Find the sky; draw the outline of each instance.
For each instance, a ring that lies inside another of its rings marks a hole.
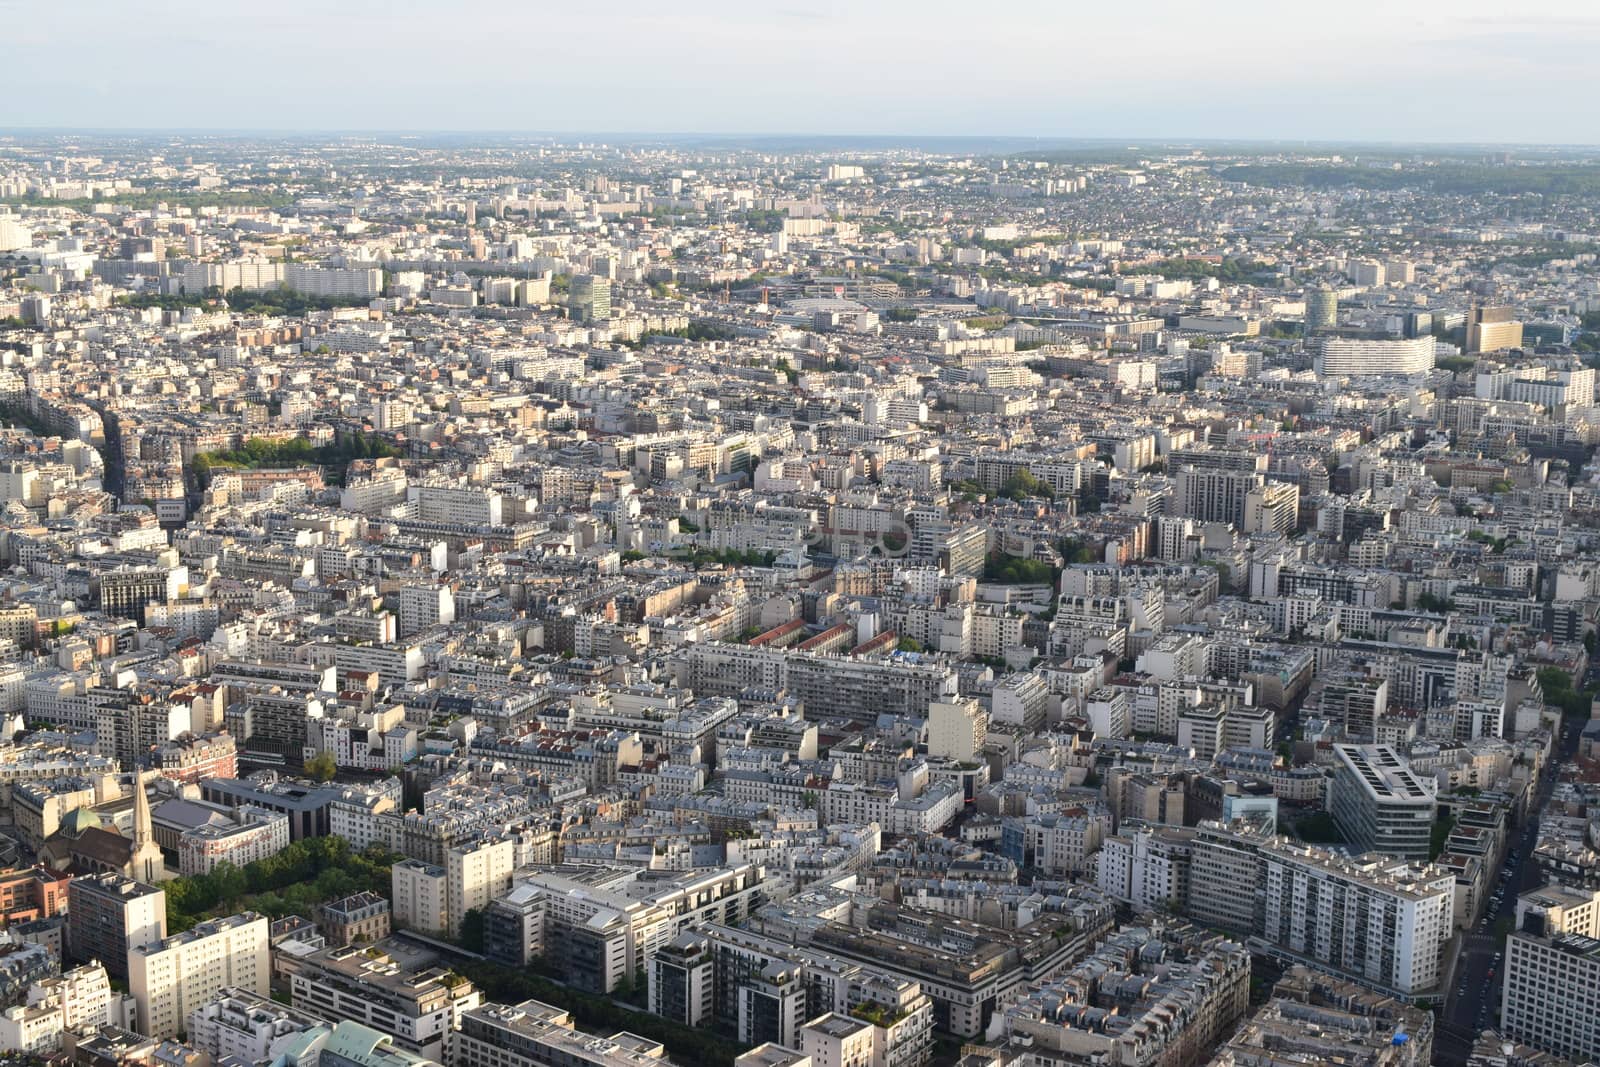
[[[1600,144],[1600,3],[1595,0],[1221,0],[1217,2],[1024,0],[988,4],[947,0],[610,0],[256,0],[167,0],[145,5],[119,0],[0,0],[0,65],[6,84],[0,128],[636,132],[1262,139]]]

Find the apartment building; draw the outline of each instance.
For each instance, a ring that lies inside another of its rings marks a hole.
[[[1435,780],[1413,773],[1405,759],[1392,746],[1336,744],[1334,748],[1335,774],[1330,790],[1329,810],[1347,840],[1356,851],[1368,851],[1425,862],[1430,858],[1431,833],[1437,809]]]
[[[265,997],[269,992],[269,920],[251,911],[232,916],[203,922],[187,931],[148,945],[131,948],[128,956],[129,990],[137,1005],[139,1031],[153,1037],[172,1037],[184,1028],[189,1011],[214,997],[223,987],[236,987]]]
[[[624,1031],[605,1038],[577,1031],[569,1012],[531,999],[515,1005],[488,1003],[462,1014],[460,1031],[452,1036],[450,1067],[662,1067],[668,1063],[662,1044]]]
[[[301,1042],[306,1034],[328,1024],[326,1020],[279,1003],[266,996],[235,987],[225,987],[209,1000],[191,1007],[186,1017],[185,1028],[188,1044],[212,1057],[214,1063],[229,1059],[245,1063],[272,1062]]]
[[[1153,922],[1146,926],[1126,927],[1110,935],[1084,961],[1051,982],[1030,990],[1004,1009],[1004,1026],[1012,1041],[1022,1040],[1043,1060],[1070,1063],[1159,1063],[1187,1067],[1233,1027],[1249,1007],[1250,954],[1243,945],[1182,922]],[[1107,1012],[1106,1002],[1115,1002],[1115,1012]]]
[[[435,935],[445,933],[450,927],[449,892],[449,876],[445,868],[413,859],[406,859],[391,866],[391,880],[393,907],[393,922],[397,927]]]
[[[634,870],[568,865],[519,874],[516,884],[542,892],[546,911],[545,944],[563,946],[558,963],[565,967],[568,982],[598,992],[610,991],[622,979],[647,974],[650,959],[689,926],[701,922],[740,922],[762,901],[763,868],[747,864],[680,872]]]
[[[75,878],[68,887],[67,949],[70,956],[80,962],[101,961],[112,978],[129,979],[130,949],[162,941],[166,936],[166,895],[161,889],[111,873]]]
[[[1423,995],[1440,985],[1443,948],[1452,933],[1455,886],[1451,873],[1372,855],[1352,859],[1317,848],[1284,842],[1261,846],[1263,901],[1259,940],[1272,951],[1356,978],[1366,984],[1405,996]]]
[[[714,976],[714,960],[709,939],[691,932],[684,932],[650,958],[649,968],[649,1006],[652,1013],[692,1026],[697,1026],[711,1015],[713,1008]]]
[[[487,838],[450,848],[446,858],[446,908],[447,928],[453,936],[458,935],[466,912],[475,909],[481,912],[496,898],[508,892],[512,886],[512,874],[516,864],[516,841],[508,838]]]
[[[324,1018],[350,1020],[391,1035],[401,1048],[433,1060],[443,1061],[449,1035],[460,1023],[464,1014],[479,1005],[482,996],[470,981],[437,964],[433,953],[419,952],[392,939],[372,945],[352,945],[287,956],[280,960],[280,968],[288,979],[293,1007]]]
[[[1600,938],[1595,937],[1600,890],[1578,889],[1553,883],[1518,897],[1516,927],[1506,940],[1500,1030],[1503,1035],[1543,1051],[1575,1061],[1600,1058]]]
[[[94,962],[36,982],[27,988],[25,1001],[0,1012],[0,1050],[47,1057],[61,1047],[64,1032],[82,1027],[102,1027],[121,1015],[113,1007],[114,996],[106,969]]]

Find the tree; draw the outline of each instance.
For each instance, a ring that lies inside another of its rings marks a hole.
[[[304,769],[308,777],[320,782],[326,782],[331,781],[337,772],[337,764],[332,754],[325,751],[317,754],[305,762]]]
[[[1421,593],[1417,599],[1418,610],[1436,614],[1448,614],[1454,610],[1454,606],[1451,600],[1429,593]]]
[[[484,951],[484,912],[478,908],[470,908],[463,915],[459,941],[464,950],[480,954]]]
[[[1000,495],[1013,500],[1021,500],[1030,496],[1054,496],[1053,490],[1040,481],[1026,469],[1015,471],[1002,485]]]

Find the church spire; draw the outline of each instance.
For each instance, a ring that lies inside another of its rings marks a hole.
[[[145,787],[143,771],[136,769],[133,773],[134,805],[134,815],[133,838],[136,849],[153,840],[153,830],[151,812]]]
[[[161,879],[163,872],[163,862],[159,847],[154,841],[151,810],[145,785],[145,776],[142,770],[136,769],[133,773],[133,833],[128,875],[136,880],[152,884]]]

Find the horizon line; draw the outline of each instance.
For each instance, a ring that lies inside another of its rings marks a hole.
[[[694,138],[770,140],[775,139],[817,139],[914,142],[928,140],[986,142],[1027,141],[1126,149],[1191,145],[1248,145],[1341,147],[1514,148],[1532,149],[1600,150],[1600,142],[1583,142],[1372,138],[1329,136],[1299,138],[1259,135],[1135,135],[1131,136],[1027,133],[853,133],[818,131],[766,131],[579,129],[399,127],[348,127],[94,126],[42,125],[34,126],[0,126],[0,139],[47,135],[90,136],[157,136],[195,135],[245,138],[255,136],[468,136],[647,140]]]

